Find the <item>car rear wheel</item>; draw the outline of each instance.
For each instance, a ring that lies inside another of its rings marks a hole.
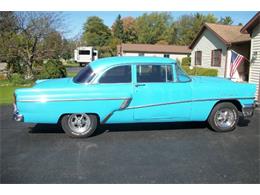
[[[95,130],[97,126],[97,117],[94,115],[87,114],[83,113],[77,113],[79,114],[74,114],[64,115],[61,120],[61,125],[66,134],[70,136],[71,137],[76,137],[80,138],[85,137],[89,137]]]
[[[239,118],[238,111],[235,105],[231,103],[227,102],[223,102],[225,103],[220,103],[215,106],[212,111],[208,119],[208,122],[211,127],[214,131],[221,132],[226,132],[234,130],[236,128]]]

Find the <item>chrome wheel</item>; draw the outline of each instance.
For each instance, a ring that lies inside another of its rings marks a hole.
[[[215,114],[214,119],[214,123],[215,121],[216,126],[222,129],[228,129],[234,126],[236,122],[237,118],[235,111],[229,108],[222,108],[218,110]]]
[[[68,120],[68,124],[70,128],[73,132],[78,134],[85,133],[91,129],[90,126],[91,128],[91,122],[90,118],[87,114],[83,113],[84,114],[74,114],[70,115]]]

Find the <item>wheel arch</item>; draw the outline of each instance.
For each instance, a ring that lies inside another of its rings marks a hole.
[[[239,112],[242,112],[242,106],[239,100],[235,99],[227,99],[225,100],[221,100],[217,101],[211,109],[208,115],[207,119],[209,118],[213,110],[218,104],[223,103],[231,103],[236,107]]]

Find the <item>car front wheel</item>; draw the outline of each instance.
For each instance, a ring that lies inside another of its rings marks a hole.
[[[70,136],[71,137],[76,137],[80,138],[85,137],[89,137],[95,130],[97,126],[97,117],[94,115],[87,114],[83,113],[78,113],[80,114],[74,114],[64,115],[61,120],[61,125],[66,134]]]
[[[208,122],[212,129],[218,132],[225,132],[234,130],[236,128],[239,118],[238,111],[235,105],[231,103],[227,102],[223,102],[225,103],[220,103],[215,106],[212,111],[208,119]]]

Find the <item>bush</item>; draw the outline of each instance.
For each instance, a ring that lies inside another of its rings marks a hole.
[[[12,73],[9,78],[9,81],[14,85],[21,85],[30,84],[34,81],[32,80],[26,80],[22,74],[16,73]]]
[[[218,74],[218,70],[214,69],[208,68],[192,67],[194,68],[192,69],[191,70],[189,66],[182,66],[183,70],[189,75],[204,76],[217,76]]]
[[[58,78],[62,78],[67,76],[66,69],[62,64],[62,62],[58,60],[48,60],[43,66],[43,70],[41,71],[37,77],[39,79],[45,79]]]
[[[181,65],[184,66],[190,66],[191,62],[191,57],[186,57],[182,58],[182,60]]]

